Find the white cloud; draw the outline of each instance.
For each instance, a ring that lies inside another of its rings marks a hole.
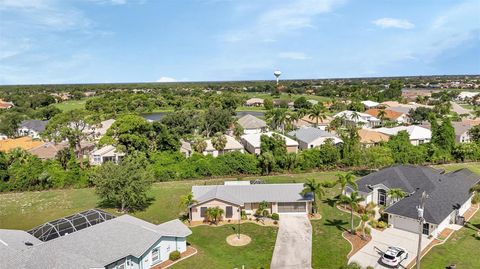
[[[279,58],[294,60],[305,60],[310,58],[305,53],[301,52],[296,52],[290,51],[292,52],[282,52],[278,54]]]
[[[382,28],[394,28],[407,29],[411,29],[415,27],[415,25],[407,20],[402,19],[388,18],[383,18],[372,21],[372,23]]]
[[[155,81],[158,82],[162,83],[169,82],[176,82],[178,81],[174,78],[165,76],[160,77],[158,80]]]

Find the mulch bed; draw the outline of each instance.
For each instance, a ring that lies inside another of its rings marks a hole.
[[[352,256],[362,248],[371,240],[371,236],[370,235],[366,235],[365,239],[362,239],[360,235],[358,234],[353,235],[349,232],[347,231],[342,234],[342,235],[344,238],[350,242],[352,246],[352,250],[350,252],[347,256],[349,258]]]
[[[168,260],[156,265],[150,269],[162,269],[167,268],[174,264],[175,263],[180,261],[191,256],[192,256],[197,253],[197,250],[194,248],[190,246],[187,246],[187,250],[185,252],[181,253],[181,256],[179,260],[174,261]]]

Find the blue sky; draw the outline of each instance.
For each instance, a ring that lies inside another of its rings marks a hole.
[[[446,74],[480,74],[480,0],[277,0],[22,0],[0,0],[0,84],[79,83],[240,80],[273,79],[272,70],[279,69],[283,72],[282,77],[286,79]]]

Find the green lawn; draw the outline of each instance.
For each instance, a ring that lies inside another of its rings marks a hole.
[[[76,109],[83,109],[85,108],[86,100],[88,99],[84,99],[80,100],[71,100],[54,104],[56,107],[65,112],[66,111],[68,111]]]
[[[289,100],[293,101],[299,97],[303,96],[304,97],[308,100],[309,99],[315,100],[323,102],[328,101],[330,101],[330,98],[322,96],[313,95],[299,94],[290,94],[282,93],[280,97],[281,98],[276,97],[272,97],[271,94],[267,93],[248,93],[249,98],[256,98],[269,99],[267,98],[276,99]]]
[[[480,230],[480,213],[477,213],[464,228],[456,232],[449,238],[447,242],[442,245],[436,246],[422,259],[421,267],[427,269],[433,269],[444,268],[451,264],[456,264],[457,268],[468,269],[480,268],[480,257],[479,252],[480,244],[480,240],[474,237],[475,233]]]

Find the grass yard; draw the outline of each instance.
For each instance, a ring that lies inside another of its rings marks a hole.
[[[64,112],[76,109],[83,109],[85,108],[86,100],[88,99],[84,99],[80,100],[71,100],[59,103],[54,104],[54,106],[55,106]]]
[[[478,211],[467,225],[459,231],[455,232],[443,245],[436,246],[421,260],[421,267],[427,269],[431,269],[446,268],[447,265],[456,264],[457,268],[468,269],[480,268],[480,255],[479,255],[480,240],[475,238],[475,233],[480,231],[480,214]]]
[[[289,100],[293,101],[299,97],[304,96],[307,100],[310,99],[323,102],[330,101],[330,98],[322,96],[313,95],[299,94],[292,94],[282,93],[280,97],[281,98],[276,97],[272,97],[271,94],[267,93],[248,93],[249,98],[256,98],[269,99],[267,98],[276,99]]]

